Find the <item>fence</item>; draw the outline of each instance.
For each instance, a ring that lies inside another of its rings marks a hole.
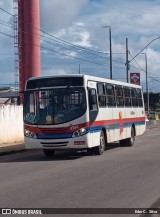
[[[0,105],[0,145],[3,144],[9,144],[17,142],[22,142],[24,141],[23,130],[23,108],[22,106],[10,105]]]

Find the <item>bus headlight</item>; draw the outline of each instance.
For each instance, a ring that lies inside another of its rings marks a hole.
[[[78,130],[73,133],[72,137],[78,137],[83,135],[86,134],[87,130],[86,132],[86,128],[82,128]]]
[[[37,137],[35,133],[30,131],[26,129],[24,130],[24,134],[27,138],[28,137],[36,139]]]

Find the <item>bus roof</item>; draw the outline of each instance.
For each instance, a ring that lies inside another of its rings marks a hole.
[[[60,77],[58,78],[67,77],[78,77],[76,78],[84,77],[85,81],[89,81],[87,80],[94,81],[103,82],[107,83],[120,85],[125,86],[139,88],[143,88],[139,85],[133,84],[120,81],[108,79],[106,78],[98,77],[85,74],[65,74],[61,75],[56,75],[50,76],[36,77],[32,77],[27,80],[27,81],[34,80],[39,80],[48,78],[52,78],[56,77],[54,78],[58,77],[56,78]]]

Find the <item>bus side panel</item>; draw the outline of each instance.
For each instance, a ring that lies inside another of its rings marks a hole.
[[[100,129],[101,128],[100,132],[103,128],[106,130],[106,134],[107,142],[109,143],[115,141],[115,134],[114,129],[115,121],[113,119],[113,110],[115,109],[106,107],[102,108],[104,107],[99,107],[99,114],[98,119],[100,124],[99,125]]]
[[[100,132],[98,131],[99,132],[94,131],[96,132],[93,131],[93,133],[91,130],[90,135],[90,141],[91,141],[88,145],[89,148],[97,146],[101,145],[100,144]]]
[[[123,138],[124,130],[121,122],[121,125],[120,123],[120,119],[119,115],[121,111],[122,114],[122,109],[118,108],[113,108],[113,118],[115,122],[114,127],[114,138],[113,136],[114,140],[112,141],[117,141],[121,139],[119,138]]]
[[[102,127],[100,123],[100,112],[98,112],[98,114],[95,120],[90,126],[89,135],[90,133],[90,135],[91,140],[90,138],[91,143],[87,146],[92,147],[99,146],[100,144],[100,134]]]
[[[145,118],[144,114],[145,114],[143,106],[142,108],[135,108],[136,116],[135,115],[136,119],[136,120],[134,124],[135,124],[135,134],[136,136],[141,135],[145,132],[146,127]]]
[[[113,108],[110,108],[106,107],[104,108],[99,108],[100,112],[100,118],[102,125],[101,123],[101,128],[105,128],[106,130],[107,143],[108,142],[112,142],[114,139],[114,128],[113,113]]]
[[[146,128],[146,121],[144,124],[140,126],[140,134],[138,135],[141,135],[145,132]]]
[[[136,112],[136,108],[132,107],[130,108],[126,108],[125,111],[126,116],[125,114],[125,116],[127,121],[125,122],[126,134],[126,138],[130,138],[131,136],[131,128],[133,124],[135,126],[135,130],[136,132],[134,133],[137,133],[138,129],[136,123],[135,125]]]

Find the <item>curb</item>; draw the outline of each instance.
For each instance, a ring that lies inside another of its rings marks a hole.
[[[16,143],[8,144],[4,144],[0,145],[0,155],[11,152],[13,152],[25,150],[25,146],[23,142],[21,143]]]

